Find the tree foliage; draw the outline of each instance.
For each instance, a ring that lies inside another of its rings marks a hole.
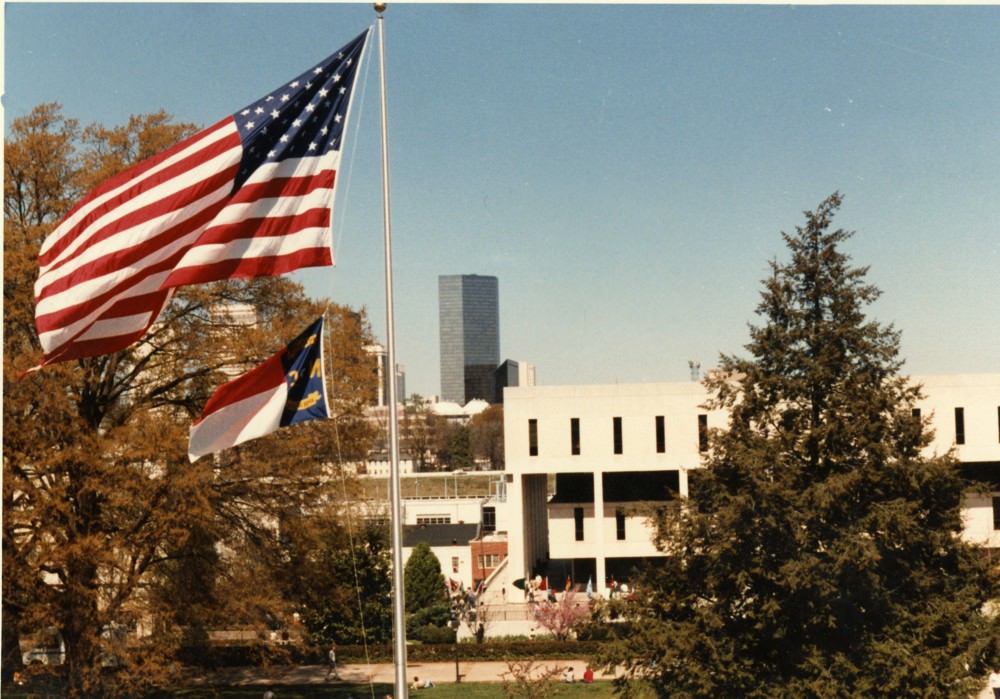
[[[289,554],[279,569],[279,577],[286,590],[286,597],[297,602],[296,608],[313,644],[327,649],[331,644],[350,645],[388,644],[392,637],[391,600],[391,561],[388,534],[386,526],[370,521],[354,522],[347,518],[329,520],[318,518],[298,518],[283,529]]]
[[[446,627],[450,620],[450,608],[447,590],[440,563],[428,544],[421,542],[414,547],[405,565],[404,574],[404,597],[407,620],[407,627],[414,637],[419,637],[421,627]]]
[[[558,599],[554,601],[547,599],[532,604],[532,615],[537,624],[553,635],[556,639],[561,641],[569,639],[572,633],[591,619],[590,601],[573,591],[567,591]]]
[[[504,450],[503,419],[503,405],[492,405],[478,414],[473,416],[469,423],[469,428],[474,458],[488,463],[490,470],[503,470],[505,462]]]
[[[288,614],[293,602],[284,598],[273,572],[287,554],[275,529],[305,513],[335,515],[338,506],[328,498],[329,482],[344,460],[364,453],[371,435],[361,410],[375,389],[364,348],[371,338],[365,315],[334,305],[329,312],[333,420],[305,424],[191,464],[186,455],[188,426],[214,388],[272,354],[322,312],[324,305],[306,298],[300,286],[280,277],[181,288],[147,336],[122,352],[47,367],[18,380],[42,356],[34,329],[32,291],[40,242],[74,201],[93,185],[195,130],[191,124],[171,124],[164,113],[131,118],[122,128],[80,127],[54,104],[45,104],[12,122],[5,147],[4,218],[3,592],[4,668],[16,666],[18,634],[54,628],[65,642],[69,696],[136,696],[144,686],[167,680],[179,644],[214,627],[239,625],[259,629]],[[239,308],[253,308],[254,323],[240,321]]]
[[[953,458],[920,456],[930,437],[926,423],[911,411],[921,391],[900,374],[897,331],[866,318],[864,310],[880,293],[839,248],[853,234],[830,226],[842,199],[836,193],[822,203],[793,234],[782,234],[791,256],[787,263],[772,262],[757,311],[765,322],[750,329],[749,358],[722,355],[719,370],[705,380],[712,397],[708,407],[729,410],[728,428],[713,434],[706,468],[691,475],[689,500],[680,508],[664,509],[658,518],[657,543],[669,555],[638,599],[643,622],[607,659],[626,663],[632,676],[648,676],[660,695],[682,697],[737,695],[751,697],[835,696],[840,697],[968,697],[977,691],[988,643],[996,638],[996,625],[980,611],[997,590],[982,554],[961,540],[959,507],[964,484]]]

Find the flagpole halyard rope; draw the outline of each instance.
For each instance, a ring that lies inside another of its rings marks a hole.
[[[354,583],[355,597],[357,601],[361,630],[362,642],[366,667],[370,667],[372,663],[368,641],[367,629],[357,559],[353,517],[353,509],[350,505],[345,508]],[[342,503],[348,503],[338,416],[332,414],[336,457],[336,466],[339,477]],[[374,677],[371,673],[368,678],[369,692],[370,699],[375,699]],[[332,355],[332,328],[324,322],[326,327]],[[326,385],[331,397],[330,404],[334,402],[333,382]],[[327,317],[328,303],[323,313],[325,322]]]

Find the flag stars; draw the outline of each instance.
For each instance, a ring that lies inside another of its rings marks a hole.
[[[278,110],[272,110],[270,114],[270,115],[273,119],[277,119],[278,118],[280,114]]]
[[[320,67],[316,67],[313,71],[313,73],[318,75],[323,73],[324,72],[322,68]]]
[[[250,110],[249,109],[245,109],[240,113],[242,116],[246,116],[250,114]]]
[[[292,126],[296,128],[300,127],[302,125],[302,121],[298,119],[296,119],[292,122]]]
[[[308,146],[308,150],[311,151],[315,151],[318,147],[316,143],[315,142],[311,142]]]
[[[254,111],[255,114],[260,114],[264,113],[264,111],[263,107],[259,106],[257,106]]]
[[[289,141],[289,137],[287,134],[283,134],[278,140],[282,143],[286,143]]]
[[[333,82],[336,83],[341,81],[342,77],[339,73],[335,73],[333,77]]]
[[[342,116],[340,114],[336,114],[334,117],[334,121],[339,124],[342,120]]]
[[[290,100],[290,96],[288,94],[284,94],[280,98],[282,102],[287,102]]]
[[[245,124],[245,128],[248,130],[252,130],[255,126],[255,122],[251,121],[247,121]]]
[[[305,108],[306,112],[311,112],[315,111],[315,107],[316,108],[314,104],[310,103]]]
[[[321,88],[318,92],[319,97],[325,97],[328,95],[329,91],[325,88]]]
[[[291,82],[289,86],[289,87],[294,88],[295,88],[299,87],[300,83],[298,80]]]

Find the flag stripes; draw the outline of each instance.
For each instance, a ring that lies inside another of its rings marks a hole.
[[[332,264],[331,213],[344,128],[355,78],[368,35],[368,30],[325,61],[265,97],[161,153],[103,182],[70,210],[43,243],[39,255],[39,276],[35,284],[36,326],[44,354],[42,364],[121,350],[141,337],[155,321],[176,286],[233,278],[282,274],[302,267]]]

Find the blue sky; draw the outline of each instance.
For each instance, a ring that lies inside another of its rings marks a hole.
[[[770,258],[787,259],[781,236],[835,189],[846,195],[836,225],[857,232],[845,249],[884,293],[870,315],[901,330],[906,370],[920,374],[1000,371],[1000,80],[1000,7],[681,5],[389,5],[386,28],[397,359],[407,371],[407,393],[439,394],[437,275],[487,273],[500,278],[501,356],[536,364],[539,384],[687,381],[689,359],[712,367],[720,352],[741,354]],[[4,125],[41,102],[56,101],[83,123],[123,124],[129,115],[165,109],[179,120],[208,125],[295,76],[375,22],[371,4],[5,4]],[[385,337],[377,63],[372,60],[354,108],[335,214],[336,268],[296,273],[311,294],[369,309],[376,333]]]

